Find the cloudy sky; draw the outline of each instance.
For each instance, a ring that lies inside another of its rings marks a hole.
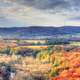
[[[57,27],[62,26],[80,26],[80,0],[0,0],[0,27],[15,27],[30,26],[53,26]]]

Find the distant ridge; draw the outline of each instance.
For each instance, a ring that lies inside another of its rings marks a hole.
[[[42,26],[32,26],[28,27],[18,27],[4,28],[0,28],[0,36],[3,38],[8,39],[6,38],[11,39],[16,39],[14,38],[18,39],[16,38],[21,39],[26,39],[33,38],[31,39],[43,36],[43,40],[45,37],[45,36],[49,36],[60,35],[70,34],[71,35],[78,33],[80,33],[80,27],[74,26],[66,26],[58,27],[54,27],[48,26],[50,27],[46,26],[48,27]]]

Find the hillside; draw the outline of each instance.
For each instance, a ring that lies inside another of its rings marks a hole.
[[[80,27],[72,26],[58,27],[41,27],[43,26],[39,27],[41,26],[36,27],[38,26],[34,27],[36,26],[32,26],[30,27],[20,27],[6,28],[0,28],[0,36],[1,38],[12,39],[43,39],[52,38],[56,35],[63,35],[68,34],[69,35],[73,35],[77,33],[80,33]]]

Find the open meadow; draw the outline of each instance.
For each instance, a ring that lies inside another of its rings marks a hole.
[[[1,71],[0,76],[1,80],[4,80],[6,79],[3,79],[4,75],[4,73],[9,74],[5,72],[8,66],[10,68],[9,73],[10,73],[9,78],[9,80],[79,80],[80,78],[80,47],[75,45],[70,44],[62,45],[64,44],[60,45],[62,44],[58,45],[39,45],[17,46],[12,47],[8,46],[4,47],[5,48],[1,47],[0,52],[0,73]],[[6,78],[7,76],[7,75],[5,76]],[[15,74],[13,75],[10,74]]]

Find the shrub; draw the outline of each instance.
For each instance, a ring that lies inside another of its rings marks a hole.
[[[12,55],[13,53],[12,49],[10,47],[6,47],[2,52],[3,54]]]

